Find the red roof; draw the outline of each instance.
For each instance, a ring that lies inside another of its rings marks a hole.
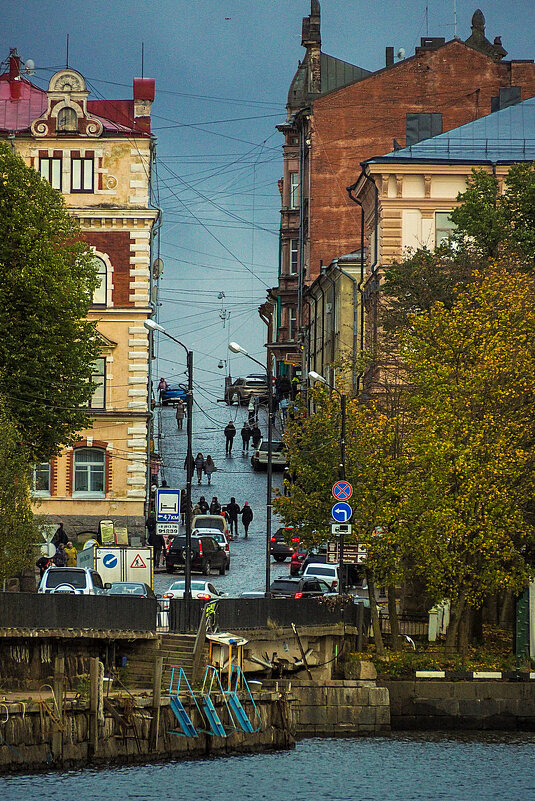
[[[47,93],[24,79],[16,81],[20,94],[20,99],[13,99],[9,80],[9,74],[0,75],[0,129],[14,132],[28,129],[32,122],[43,114],[47,107]]]

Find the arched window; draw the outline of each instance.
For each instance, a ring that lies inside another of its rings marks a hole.
[[[104,450],[93,448],[79,448],[74,450],[74,479],[73,496],[80,496],[105,497],[105,486],[106,454]]]
[[[57,132],[74,132],[78,130],[78,118],[75,110],[69,107],[65,107],[60,109],[57,116],[57,123],[56,128]]]
[[[97,274],[97,279],[99,283],[93,294],[92,305],[106,306],[107,300],[107,266],[103,259],[97,256],[93,256],[93,263],[96,268]]]

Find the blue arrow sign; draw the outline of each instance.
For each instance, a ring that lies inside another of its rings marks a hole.
[[[336,522],[341,523],[345,523],[351,518],[352,514],[352,508],[348,503],[344,502],[339,502],[332,507],[332,517]]]
[[[107,553],[103,558],[103,565],[107,568],[115,568],[118,562],[118,559],[116,555],[111,553]]]

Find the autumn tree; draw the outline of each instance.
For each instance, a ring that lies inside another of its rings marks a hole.
[[[55,190],[6,145],[0,144],[0,396],[25,445],[28,458],[33,462],[46,461],[62,447],[72,441],[75,433],[88,424],[87,403],[92,393],[90,380],[92,363],[99,354],[94,324],[87,321],[86,316],[97,281],[89,248],[81,241],[79,225],[66,208],[62,195]]]

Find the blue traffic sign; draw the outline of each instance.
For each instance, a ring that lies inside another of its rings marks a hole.
[[[335,521],[339,523],[345,523],[351,518],[352,514],[352,508],[348,503],[344,502],[337,502],[332,508],[332,516]]]
[[[344,501],[348,500],[351,496],[353,491],[352,485],[348,481],[344,480],[340,480],[333,485],[332,490],[332,494],[335,499],[340,501]]]
[[[113,568],[117,566],[118,560],[117,556],[113,553],[109,553],[103,556],[103,563],[104,567],[109,568]]]
[[[160,488],[156,494],[156,522],[180,522],[180,489]]]

